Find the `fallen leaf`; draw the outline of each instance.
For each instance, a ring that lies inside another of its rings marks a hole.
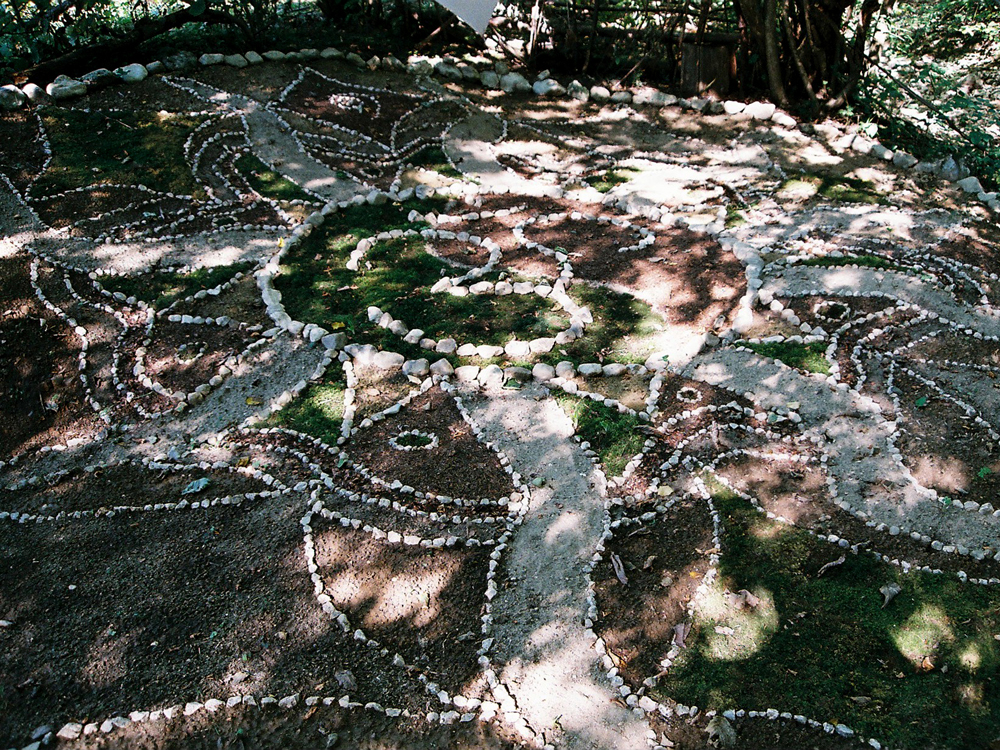
[[[626,586],[628,585],[628,579],[625,573],[624,567],[620,558],[617,554],[612,553],[611,560],[616,576],[621,583]]]
[[[817,577],[822,576],[827,570],[841,565],[846,562],[846,555],[843,555],[836,560],[828,563],[822,566],[817,573]]]
[[[897,584],[893,582],[882,586],[879,590],[884,597],[884,602],[882,606],[883,610],[901,591],[901,587]]]
[[[928,672],[933,670],[935,666],[931,657],[927,656],[923,656],[920,663],[917,668],[919,672]]]
[[[658,557],[654,555],[650,555],[645,561],[643,565],[643,570],[649,570],[657,558]]]
[[[253,397],[248,397],[245,399],[245,403],[250,406],[260,406],[264,403],[260,399]]]
[[[691,627],[690,623],[684,622],[685,623],[680,623],[674,626],[673,631],[673,640],[679,648],[685,648],[685,640],[689,633]]]
[[[735,746],[737,741],[737,736],[735,731],[730,722],[721,714],[716,714],[709,723],[706,730],[710,739],[720,748],[730,748]]]

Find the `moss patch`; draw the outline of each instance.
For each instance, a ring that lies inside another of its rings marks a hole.
[[[779,189],[777,195],[782,198],[794,200],[808,200],[818,196],[834,202],[872,204],[882,204],[887,203],[886,197],[880,194],[871,182],[855,178],[841,176],[806,174],[786,180]]]
[[[301,396],[281,410],[272,414],[260,427],[283,427],[301,432],[320,439],[329,445],[335,445],[340,436],[344,411],[344,394],[346,386],[342,365],[337,359],[330,363],[322,380],[318,383],[311,384]]]
[[[825,358],[826,345],[822,342],[816,342],[805,344],[782,342],[774,343],[746,343],[742,344],[758,354],[781,361],[787,365],[808,372],[826,374],[830,374],[830,362]]]
[[[587,398],[580,398],[566,394],[556,395],[559,404],[570,417],[579,436],[583,440],[590,442],[592,449],[597,453],[607,475],[612,477],[621,475],[627,462],[641,451],[645,438],[637,429],[640,423],[637,416],[627,413],[623,413]]]
[[[815,267],[841,267],[851,265],[856,265],[861,267],[900,271],[904,268],[881,256],[871,255],[858,255],[845,257],[823,257],[809,258],[799,262],[799,265]]]
[[[837,558],[842,551],[803,532],[764,519],[744,501],[720,493],[715,500],[725,522],[720,584],[730,591],[751,590],[762,600],[752,612],[712,612],[711,592],[700,610],[686,648],[657,691],[706,708],[777,709],[844,724],[895,748],[955,748],[988,747],[1000,725],[1000,645],[993,635],[1000,631],[1000,593],[995,588],[965,585],[945,575],[906,574],[867,555],[848,555],[845,563],[818,577],[819,567]],[[885,609],[879,588],[893,582],[901,587],[901,592]],[[734,629],[732,636],[716,631],[717,627]]]
[[[443,176],[459,180],[467,179],[461,172],[454,168],[442,149],[437,146],[431,146],[423,149],[407,159],[408,163],[415,167],[420,167],[434,171]]]
[[[39,189],[48,192],[59,192],[97,184],[143,185],[153,190],[204,198],[204,193],[197,184],[184,157],[184,144],[189,135],[206,118],[144,112],[89,112],[74,109],[46,108],[42,117],[52,148],[53,156],[49,167],[36,183]]]
[[[561,360],[569,360],[578,363],[602,361],[606,359],[624,363],[643,363],[656,349],[655,335],[666,325],[662,317],[655,313],[649,305],[631,296],[580,283],[570,287],[569,294],[579,304],[590,308],[594,321],[587,326],[583,337],[554,350],[545,360],[553,364]]]
[[[358,240],[382,230],[398,227],[419,228],[405,223],[404,208],[362,207],[338,214],[289,257],[276,282],[290,316],[312,322],[332,330],[348,329],[356,339],[376,343],[383,341],[399,352],[401,339],[369,322],[366,308],[376,305],[412,327],[422,328],[430,338],[454,337],[465,343],[501,345],[516,337],[523,340],[554,335],[569,325],[568,316],[557,310],[553,302],[534,295],[511,295],[503,297],[488,295],[457,297],[446,294],[430,294],[430,288],[451,268],[425,251],[424,241],[417,237],[379,242],[369,251],[358,272],[348,270],[345,263]]]
[[[632,168],[625,167],[608,170],[600,174],[585,178],[585,182],[598,191],[602,193],[608,193],[616,186],[628,183],[633,175],[638,174],[639,170]]]
[[[133,296],[158,309],[163,309],[179,299],[187,297],[201,290],[213,288],[231,279],[239,272],[245,273],[255,267],[253,263],[246,262],[225,266],[197,269],[188,273],[170,272],[151,273],[140,276],[111,276],[101,277],[100,282],[108,291],[124,293],[126,297]]]
[[[307,193],[294,183],[278,174],[256,157],[249,154],[243,154],[235,162],[236,169],[245,177],[252,188],[260,195],[274,200],[283,201],[301,200],[315,203],[317,199]]]

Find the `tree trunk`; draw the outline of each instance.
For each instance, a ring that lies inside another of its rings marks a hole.
[[[225,12],[209,8],[197,15],[192,14],[190,9],[186,8],[161,17],[139,19],[124,38],[76,49],[64,55],[41,63],[16,74],[15,79],[22,83],[30,80],[43,86],[60,74],[82,74],[99,67],[118,67],[126,55],[138,45],[170,30],[192,22],[221,24],[234,26],[247,33],[246,24],[239,19]]]
[[[854,38],[849,43],[844,35],[855,0],[735,0],[738,13],[747,33],[748,59],[761,61],[765,75],[762,83],[767,86],[772,100],[779,105],[786,105],[790,102],[809,102],[815,107],[819,103],[829,106],[842,106],[863,75],[868,63],[866,52],[875,18],[882,9],[890,6],[896,0],[865,0],[861,7]]]

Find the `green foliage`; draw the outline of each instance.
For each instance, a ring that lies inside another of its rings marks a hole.
[[[844,563],[819,577],[819,568],[835,559],[841,551],[800,531],[760,517],[745,501],[719,494],[715,500],[725,522],[720,569],[722,584],[730,591],[751,590],[772,609],[774,628],[761,630],[748,650],[737,655],[718,655],[728,636],[719,634],[712,619],[697,618],[687,646],[656,692],[707,708],[741,708],[763,710],[771,707],[848,725],[864,736],[875,736],[890,747],[954,749],[989,746],[1000,723],[1000,643],[993,637],[1000,627],[1000,595],[991,587],[964,585],[949,575],[907,574],[866,554],[848,555]],[[901,593],[885,608],[879,589],[890,582],[901,586]]]
[[[37,191],[59,192],[97,184],[140,184],[157,191],[191,195],[201,199],[205,195],[194,179],[184,157],[184,143],[191,132],[202,122],[203,118],[164,113],[134,112],[117,112],[111,113],[49,107],[44,110],[42,118],[53,149],[53,157],[49,167],[36,183]]]
[[[789,366],[813,373],[830,374],[830,364],[825,356],[826,345],[822,342],[815,342],[807,344],[780,342],[772,343],[744,343],[743,345],[763,356],[779,360]]]
[[[231,265],[197,269],[188,273],[169,272],[147,273],[140,276],[101,276],[101,283],[108,291],[121,293],[142,300],[157,309],[163,309],[177,300],[192,295],[200,290],[213,288],[231,279],[239,272],[245,273],[254,267],[253,263],[245,262]]]
[[[281,410],[272,414],[260,427],[281,426],[319,438],[329,445],[336,445],[340,436],[344,410],[344,395],[346,388],[342,365],[339,361],[333,360],[327,369],[322,381],[310,385],[300,398],[289,404]]]
[[[665,320],[645,303],[629,295],[583,284],[576,284],[567,291],[578,305],[586,306],[591,312],[594,321],[587,326],[584,336],[556,349],[544,360],[554,363],[564,359],[579,363],[612,360],[625,363],[641,363],[654,353],[656,346],[656,336],[665,326]]]
[[[301,200],[313,203],[316,199],[304,191],[297,185],[271,169],[256,157],[250,154],[243,154],[235,162],[236,169],[246,178],[252,188],[261,195],[276,200],[282,201]]]
[[[569,325],[568,316],[556,310],[554,304],[535,295],[470,295],[463,297],[430,293],[430,288],[451,268],[426,252],[422,239],[412,238],[379,242],[368,252],[358,272],[346,269],[346,261],[359,239],[385,229],[410,227],[405,220],[405,207],[362,207],[352,208],[332,216],[324,226],[287,259],[277,282],[290,315],[297,319],[311,321],[330,329],[347,328],[362,340],[391,342],[396,349],[399,338],[368,321],[367,307],[377,306],[413,327],[419,327],[431,338],[453,337],[469,343],[503,345],[515,337],[523,340],[554,335]]]
[[[606,473],[610,477],[619,476],[630,459],[641,451],[645,438],[637,429],[641,422],[635,414],[623,413],[587,398],[580,398],[560,393],[556,397],[561,407],[568,413],[581,440],[590,442],[592,448],[598,455]]]
[[[902,270],[902,267],[881,256],[864,254],[842,257],[816,257],[799,261],[798,265],[816,267],[840,267],[852,265],[883,270]]]

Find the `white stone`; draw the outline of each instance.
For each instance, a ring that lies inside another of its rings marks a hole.
[[[405,375],[415,377],[425,377],[430,371],[430,366],[426,357],[421,359],[409,360],[404,363],[402,370]]]
[[[566,90],[567,95],[573,99],[582,102],[586,102],[589,100],[590,96],[589,90],[578,81],[574,80],[569,85]]]
[[[507,93],[524,93],[532,90],[532,86],[524,76],[515,72],[510,72],[500,77],[500,86],[503,91]]]
[[[565,94],[566,90],[559,82],[554,79],[549,78],[537,81],[532,85],[533,92],[539,96],[561,96]]]
[[[11,111],[15,110],[23,106],[27,98],[23,91],[12,85],[0,86],[0,111],[4,110]]]
[[[743,111],[752,118],[758,120],[770,120],[775,113],[776,109],[775,104],[768,102],[754,102],[747,105]]]
[[[979,180],[975,176],[971,176],[956,182],[956,186],[963,190],[965,193],[978,194],[984,192],[983,188]]]
[[[671,106],[677,103],[677,97],[657,89],[647,87],[635,90],[632,95],[632,102],[639,105],[664,106]]]
[[[603,86],[599,85],[595,85],[590,88],[589,93],[590,99],[598,103],[604,103],[609,101],[611,97],[611,93],[610,90]]]
[[[115,70],[115,74],[126,83],[135,83],[140,82],[148,77],[148,71],[143,65],[135,63],[121,67]]]
[[[87,85],[81,81],[67,78],[64,76],[60,76],[46,87],[46,92],[52,99],[59,100],[80,96],[87,93]]]

